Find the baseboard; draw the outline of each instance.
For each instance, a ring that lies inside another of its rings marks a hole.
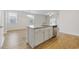
[[[15,29],[7,30],[7,32],[12,31],[24,30],[26,30],[26,28],[17,28],[19,29]]]
[[[78,36],[79,38],[79,34],[72,33],[66,32],[58,31],[61,33],[74,36]]]

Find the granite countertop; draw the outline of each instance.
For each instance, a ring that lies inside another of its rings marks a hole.
[[[53,25],[44,25],[37,27],[33,27],[35,26],[31,25],[27,27],[30,27],[28,28],[39,29],[49,27],[53,27]]]

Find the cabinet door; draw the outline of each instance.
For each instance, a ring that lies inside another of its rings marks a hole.
[[[35,46],[36,46],[43,42],[43,31],[40,29],[36,29],[35,32]]]
[[[53,35],[53,29],[54,28],[50,27],[48,29],[48,36],[50,39]]]
[[[41,39],[40,42],[41,43],[45,41],[44,38],[44,29],[40,29],[39,34],[39,38]]]
[[[38,32],[40,31],[35,29],[34,40],[35,38],[35,43],[34,43],[36,47],[38,44]]]
[[[51,37],[53,37],[53,27],[51,27],[50,30],[51,33],[50,34]]]
[[[46,40],[50,39],[53,35],[53,31],[52,27],[47,27],[49,28],[45,28],[45,37],[44,35],[45,40]]]
[[[44,39],[45,41],[49,39],[48,31],[49,33],[48,28],[45,28],[44,31],[45,35],[44,33]]]
[[[34,46],[35,41],[34,40],[34,30],[30,28],[29,27],[28,39],[28,41],[31,47],[33,48]]]

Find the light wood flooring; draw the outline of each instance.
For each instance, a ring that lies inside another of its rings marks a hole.
[[[57,37],[52,38],[45,42],[34,48],[37,49],[78,49],[79,47],[79,36],[75,36],[61,33],[58,33]],[[26,30],[19,30],[17,31],[11,31],[7,32],[7,34],[5,36],[5,40],[2,48],[7,49],[31,49],[31,48],[27,43],[26,34]]]
[[[52,38],[44,43],[43,43],[36,47],[36,48],[43,49],[78,49],[79,47],[79,37],[77,36],[70,35],[61,33],[59,33],[57,37],[53,38]]]
[[[26,38],[26,30],[15,30],[13,31],[8,31],[6,35],[5,33],[5,38],[4,43],[2,48],[13,49],[22,49],[31,48],[27,45]]]

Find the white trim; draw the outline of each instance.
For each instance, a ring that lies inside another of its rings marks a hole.
[[[18,30],[26,29],[26,27],[22,27],[20,28],[15,28],[9,29],[6,31]]]
[[[79,36],[79,34],[73,33],[66,32],[62,31],[58,31],[60,32],[72,35]]]

